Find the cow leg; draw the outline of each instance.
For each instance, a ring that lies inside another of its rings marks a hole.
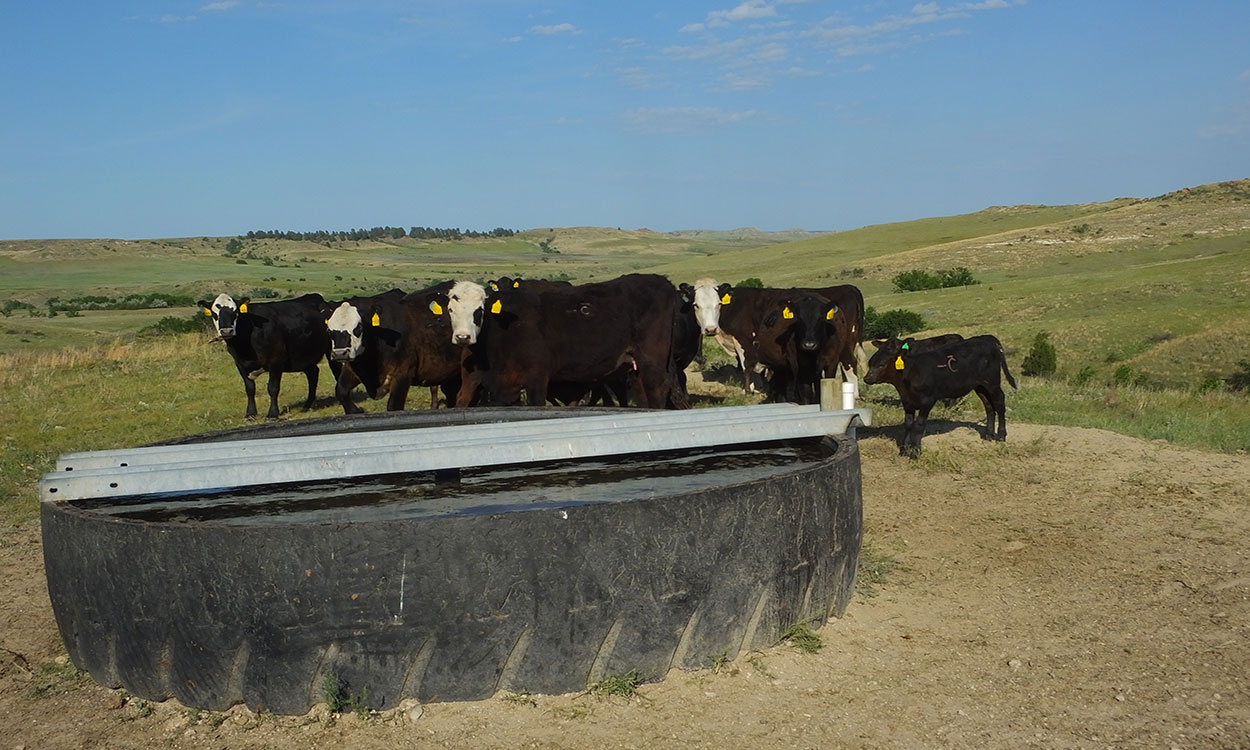
[[[245,419],[249,420],[254,420],[257,415],[257,409],[255,399],[256,388],[254,379],[246,374],[242,374],[247,400],[247,405],[245,413]]]
[[[915,428],[916,418],[916,413],[914,409],[907,409],[905,413],[903,438],[900,443],[900,455],[913,458],[918,457],[918,449],[919,441],[916,441],[917,445],[917,449],[913,453],[912,446],[912,435]]]
[[[986,426],[982,436],[982,440],[990,440],[994,438],[995,416],[995,411],[992,405],[991,399],[988,393],[984,387],[978,386],[975,390],[976,394],[983,404],[986,415]]]
[[[267,383],[267,389],[270,400],[270,407],[265,419],[275,420],[279,417],[278,398],[282,376],[282,371],[270,371]]]
[[[439,401],[439,385],[429,386],[429,409],[437,409]]]
[[[310,410],[314,408],[316,397],[316,391],[319,378],[319,365],[314,365],[304,371],[308,381],[309,388],[308,397],[304,405],[304,410]]]
[[[1005,396],[1000,386],[989,390],[990,402],[998,416],[998,428],[996,433],[994,439],[998,441],[1006,441],[1007,433],[1005,419]]]
[[[411,379],[407,376],[402,376],[394,379],[389,392],[387,404],[387,411],[401,411],[405,409],[407,395],[411,385]]]
[[[354,370],[349,366],[342,367],[335,382],[335,394],[336,398],[343,408],[345,414],[364,413],[363,409],[355,403],[351,396],[351,392],[360,381]]]

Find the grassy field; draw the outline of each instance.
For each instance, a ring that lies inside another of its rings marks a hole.
[[[317,243],[250,239],[235,257],[226,252],[227,237],[144,240],[40,240],[0,242],[0,299],[31,304],[0,318],[0,384],[9,400],[0,459],[0,521],[31,519],[37,509],[35,483],[61,452],[128,445],[241,424],[245,398],[226,353],[203,334],[152,337],[137,333],[166,316],[191,317],[195,308],[87,311],[47,316],[49,298],[160,292],[200,299],[219,293],[291,296],[313,290],[331,298],[397,287],[412,291],[447,278],[489,279],[501,275],[591,281],[634,271],[662,273],[677,283],[708,276],[733,283],[755,276],[770,286],[856,284],[879,312],[900,307],[924,314],[930,332],[993,333],[1003,341],[1016,376],[1033,336],[1045,330],[1058,351],[1058,371],[1053,378],[1021,378],[1021,390],[1008,396],[1008,420],[1094,427],[1221,451],[1250,450],[1250,398],[1224,390],[1222,382],[1250,357],[1250,179],[1188,189],[1151,199],[1126,198],[1086,205],[993,207],[970,215],[927,219],[812,236],[739,231],[663,233],[602,228],[538,228],[504,239]],[[920,292],[896,293],[890,279],[905,269],[935,270],[968,267],[981,284]],[[891,392],[874,388],[869,402],[884,425],[902,421]],[[303,377],[287,375],[281,400],[284,410],[300,404]],[[935,417],[977,421],[983,417],[974,399]],[[323,367],[321,416],[342,411],[330,402],[329,371]]]

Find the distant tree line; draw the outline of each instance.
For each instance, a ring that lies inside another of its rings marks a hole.
[[[516,234],[515,230],[500,227],[487,231],[464,230],[453,228],[412,227],[406,231],[401,227],[380,226],[369,229],[357,229],[333,231],[321,230],[310,232],[303,232],[268,230],[250,231],[245,235],[246,239],[279,239],[322,243],[331,241],[392,240],[407,237],[415,239],[442,239],[457,240],[465,238],[500,238],[511,237]]]

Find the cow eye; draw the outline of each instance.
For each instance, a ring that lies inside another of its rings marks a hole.
[[[362,335],[363,328],[361,324],[357,324],[353,330],[353,335],[358,337]]]
[[[475,325],[480,326],[482,323],[484,315],[484,311],[481,307],[474,310],[473,319]]]

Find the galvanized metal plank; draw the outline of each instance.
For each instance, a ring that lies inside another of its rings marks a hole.
[[[604,425],[615,427],[654,425],[658,430],[672,424],[689,424],[731,422],[760,415],[800,414],[812,411],[817,407],[784,403],[753,406],[728,407],[682,411],[641,411],[633,413],[473,424],[432,426],[401,429],[363,431],[292,437],[267,438],[209,443],[138,447],[62,454],[56,464],[56,471],[79,471],[106,467],[119,468],[210,459],[231,460],[246,456],[248,460],[290,453],[295,445],[305,446],[310,450],[339,450],[346,444],[370,449],[422,445],[432,440],[447,442],[470,436],[485,441],[516,435],[570,435],[599,428]]]
[[[542,461],[588,458],[642,452],[758,442],[844,433],[854,422],[870,424],[871,412],[865,409],[822,411],[810,406],[802,413],[738,420],[734,423],[679,424],[670,420],[663,426],[602,426],[597,430],[578,430],[571,434],[516,435],[486,444],[462,439],[454,445],[433,439],[419,448],[411,445],[371,450],[342,450],[307,454],[298,460],[282,455],[255,460],[235,454],[230,465],[212,461],[130,468],[119,472],[97,471],[51,473],[40,482],[41,498],[46,501],[189,492],[209,492],[238,487],[316,481],[362,476],[435,471],[474,466],[492,466]],[[588,417],[544,422],[584,422]],[[446,428],[424,428],[424,432],[440,432]]]

